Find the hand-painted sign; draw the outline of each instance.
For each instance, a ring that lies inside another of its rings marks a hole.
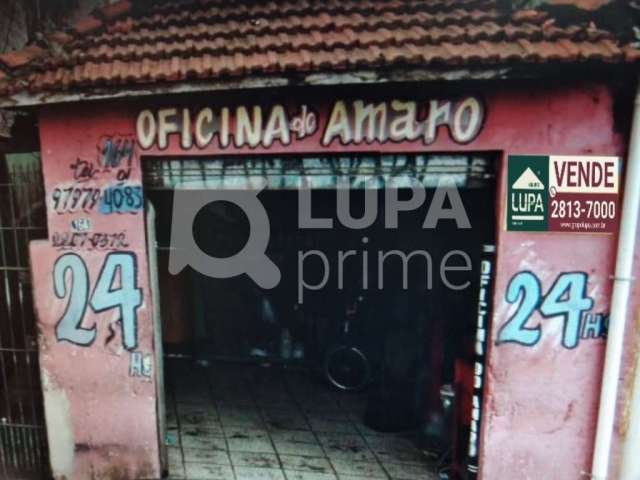
[[[57,321],[55,330],[56,340],[86,347],[93,345],[98,333],[98,325],[83,326],[88,308],[96,314],[117,308],[122,335],[123,348],[133,351],[138,345],[138,309],[142,304],[142,290],[138,285],[137,255],[125,229],[93,231],[94,220],[100,215],[121,214],[139,214],[143,207],[143,194],[139,179],[132,179],[131,174],[136,156],[136,141],[129,135],[109,135],[101,138],[97,147],[97,158],[86,161],[76,156],[69,164],[68,179],[54,185],[50,190],[49,210],[59,215],[70,217],[70,230],[55,230],[50,234],[51,245],[58,250],[68,251],[58,257],[53,267],[53,291],[57,299],[66,300],[67,306],[63,314]],[[90,251],[108,251],[100,261],[102,266],[92,290],[87,258],[95,256],[86,254]]]
[[[472,401],[472,410],[468,450],[467,471],[469,480],[477,478],[479,469],[480,424],[482,420],[484,386],[486,379],[486,362],[489,321],[492,313],[492,301],[495,254],[495,245],[485,244],[483,248],[480,269],[480,282],[478,296],[474,372],[474,382]]]
[[[439,135],[439,126],[446,126],[453,141],[463,145],[474,140],[480,131],[484,120],[484,110],[482,102],[475,97],[471,96],[457,100],[446,99],[442,100],[431,99],[423,102],[394,100],[371,102],[358,99],[351,101],[337,100],[322,117],[305,104],[290,109],[278,103],[267,109],[261,105],[195,109],[185,108],[166,108],[154,111],[148,109],[140,112],[137,118],[136,127],[138,144],[145,150],[156,147],[164,151],[169,145],[170,137],[174,135],[183,151],[195,147],[202,150],[213,145],[222,150],[231,147],[270,148],[276,141],[285,146],[319,132],[318,139],[322,147],[327,147],[336,141],[344,145],[377,143],[422,141],[426,146],[434,143]]]
[[[541,231],[599,233],[614,233],[618,223],[619,157],[561,156],[509,156],[508,164],[507,230],[522,231]]]
[[[514,343],[529,347],[536,345],[541,340],[543,333],[543,322],[532,325],[530,319],[536,311],[545,319],[560,317],[564,320],[561,342],[562,346],[568,349],[576,348],[582,340],[601,338],[606,336],[608,324],[608,314],[593,312],[594,299],[587,294],[588,275],[583,272],[565,272],[559,275],[544,296],[540,279],[531,271],[521,271],[514,276],[509,283],[505,298],[508,303],[517,304],[517,308],[506,323],[499,330],[497,344]]]
[[[90,286],[90,279],[88,269],[84,259],[75,253],[66,253],[57,259],[53,268],[53,286],[56,297],[61,300],[67,298],[67,306],[63,315],[57,322],[55,330],[57,340],[87,347],[93,344],[97,334],[97,326],[84,327],[83,322],[88,305],[96,314],[117,308],[119,313],[122,332],[123,347],[128,350],[134,350],[138,344],[138,324],[137,311],[142,303],[142,290],[138,287],[137,272],[137,259],[133,252],[112,252],[107,255],[92,292]]]

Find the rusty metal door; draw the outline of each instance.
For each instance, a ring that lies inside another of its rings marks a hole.
[[[45,426],[37,347],[37,333],[31,287],[28,254],[28,245],[31,240],[47,238],[43,181],[38,156],[34,154],[0,155],[0,478],[15,479],[40,479],[49,477],[47,437]]]

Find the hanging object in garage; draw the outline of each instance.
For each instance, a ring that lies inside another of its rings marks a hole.
[[[507,230],[516,231],[541,231],[587,233],[615,233],[618,224],[619,164],[619,157],[583,156],[534,156],[512,155],[508,160]]]

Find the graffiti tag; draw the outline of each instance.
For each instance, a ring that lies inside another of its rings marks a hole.
[[[528,323],[534,312],[538,312],[546,319],[557,317],[563,318],[564,323],[561,343],[565,348],[572,349],[577,347],[581,339],[601,338],[606,336],[608,314],[590,312],[595,301],[587,295],[588,274],[581,272],[565,272],[558,276],[546,294],[542,296],[542,286],[538,277],[530,271],[521,271],[511,279],[506,292],[506,301],[511,304],[518,304],[516,311],[501,328],[498,334],[497,344],[516,343],[525,346],[535,346],[542,337],[542,323],[533,326]]]
[[[135,352],[131,352],[130,357],[129,376],[134,377],[151,378],[153,371],[153,359],[152,354],[145,354],[141,352],[137,351]]]
[[[87,232],[91,231],[92,227],[92,222],[90,218],[76,218],[71,221],[71,228],[73,232]]]
[[[124,166],[127,169],[131,167],[135,153],[135,140],[132,138],[118,138],[107,136],[100,142],[99,151],[99,159],[102,166],[107,170],[120,168]]]
[[[141,210],[143,205],[143,198],[142,187],[139,185],[131,185],[123,184],[112,185],[105,188],[102,193],[100,204],[100,213],[107,215],[114,213],[135,213]]]
[[[95,166],[92,162],[78,158],[77,157],[76,161],[70,164],[70,168],[73,172],[73,178],[76,182],[81,183],[89,181],[95,179],[99,173],[100,169]]]
[[[96,232],[92,233],[88,232],[54,232],[51,237],[52,241],[52,246],[59,249],[64,249],[85,248],[91,250],[117,250],[129,248],[129,243],[125,232],[112,233]]]
[[[52,210],[59,214],[82,212],[89,213],[99,206],[99,212],[106,215],[114,213],[136,213],[143,208],[143,197],[142,186],[129,184],[120,182],[100,188],[98,187],[61,186],[54,188],[51,194]]]
[[[90,346],[95,342],[98,326],[94,323],[91,327],[82,326],[88,306],[96,313],[101,313],[115,308],[119,311],[123,345],[126,350],[134,350],[137,346],[137,310],[142,303],[142,290],[137,283],[137,258],[133,252],[113,252],[107,254],[90,297],[90,282],[89,273],[84,259],[75,253],[67,253],[58,258],[53,269],[53,277],[54,293],[58,299],[68,298],[67,306],[63,315],[57,323],[55,329],[57,341],[66,341],[79,346]]]

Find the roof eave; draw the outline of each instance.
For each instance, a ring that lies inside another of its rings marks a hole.
[[[257,75],[249,77],[214,80],[187,81],[121,86],[95,87],[80,88],[58,92],[47,91],[38,93],[22,92],[4,97],[0,97],[0,108],[22,108],[56,104],[177,94],[286,87],[319,86],[423,82],[496,80],[512,80],[562,78],[584,78],[584,69],[587,69],[590,78],[595,79],[599,71],[604,74],[600,78],[611,79],[612,71],[631,70],[637,71],[640,65],[632,63],[586,64],[501,65],[452,68],[410,68],[364,69],[351,71],[280,75]]]
[[[294,86],[323,86],[357,84],[374,84],[394,82],[485,80],[508,78],[511,67],[492,68],[471,69],[467,68],[439,70],[419,68],[411,69],[394,69],[382,71],[372,69],[335,73],[313,73],[306,75],[255,76],[236,79],[228,79],[212,81],[186,81],[171,83],[130,86],[122,86],[82,88],[58,92],[45,91],[36,93],[22,92],[0,98],[0,108],[36,107],[44,105],[101,100],[118,99],[159,95],[232,90],[255,89]]]

